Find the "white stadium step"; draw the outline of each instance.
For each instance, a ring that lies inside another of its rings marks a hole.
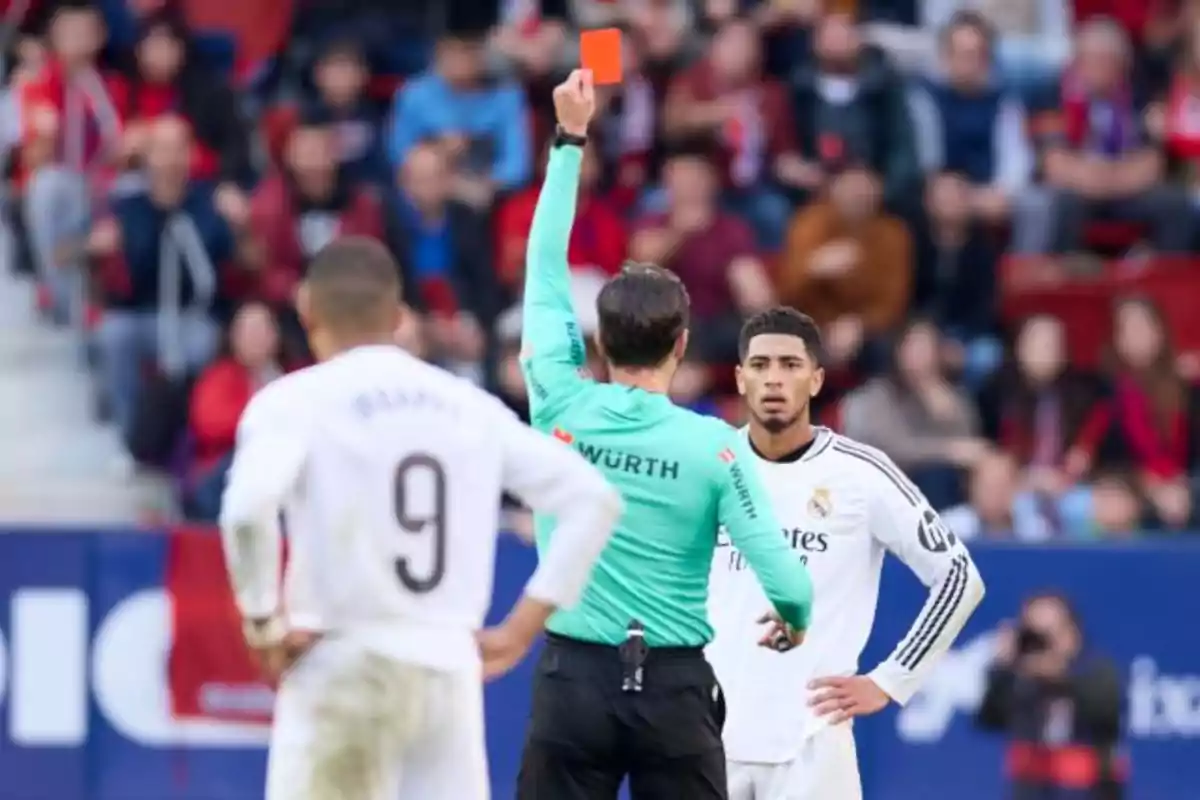
[[[80,337],[73,331],[53,327],[40,320],[34,307],[35,293],[31,281],[12,275],[0,256],[0,442],[0,521],[20,523],[78,524],[129,524],[152,514],[169,516],[173,512],[170,488],[164,479],[136,474],[115,431],[94,419],[94,385],[84,360]]]

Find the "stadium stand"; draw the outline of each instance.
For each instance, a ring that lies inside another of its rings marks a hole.
[[[944,507],[968,504],[972,473],[1000,449],[1019,460],[1009,493],[1060,502],[1102,479],[1126,487],[1149,528],[1180,528],[1192,519],[1191,476],[1199,451],[1192,412],[1200,337],[1190,299],[1196,279],[1192,178],[1196,152],[1191,4],[1066,2],[818,2],[649,0],[627,6],[604,0],[408,3],[13,0],[5,4],[7,201],[16,273],[3,287],[8,361],[5,412],[20,440],[30,486],[75,481],[173,487],[166,505],[155,490],[126,490],[131,515],[212,519],[239,411],[255,388],[308,358],[291,300],[308,255],[340,231],[378,236],[398,254],[417,314],[408,345],[525,409],[512,349],[524,243],[550,121],[546,89],[575,58],[573,30],[618,22],[626,32],[625,79],[595,130],[571,254],[581,304],[626,256],[663,262],[682,276],[695,302],[694,350],[674,389],[677,401],[738,420],[730,370],[740,318],[777,300],[802,307],[826,326],[830,379],[819,409],[823,421],[884,445]],[[1043,315],[1061,323],[1062,354],[1022,356],[1018,333]],[[893,412],[888,426],[861,424],[876,406]],[[1087,514],[1077,530],[1060,526],[1056,535],[1095,535]],[[1064,399],[1066,376],[1089,388]],[[959,408],[949,425],[936,408]],[[43,322],[27,313],[31,291]]]
[[[672,391],[676,402],[739,422],[731,365],[742,316],[777,301],[796,304],[823,323],[828,373],[817,420],[883,448],[919,483],[978,557],[990,595],[930,689],[910,706],[869,720],[857,731],[868,797],[892,800],[1008,797],[1002,740],[972,727],[998,640],[1030,594],[1055,586],[1075,601],[1091,642],[1124,672],[1128,717],[1118,735],[1133,761],[1130,796],[1169,800],[1196,796],[1200,639],[1182,635],[1198,568],[1200,441],[1200,241],[1195,237],[1200,179],[1200,3],[1179,0],[0,0],[0,521],[0,769],[18,796],[125,800],[142,796],[245,800],[261,797],[263,759],[247,709],[265,696],[218,598],[227,590],[219,544],[210,532],[240,412],[256,389],[309,357],[291,300],[309,255],[340,232],[376,235],[398,255],[416,314],[401,335],[406,347],[489,388],[520,414],[527,410],[518,357],[523,256],[552,118],[550,86],[578,61],[577,30],[619,24],[626,33],[625,81],[608,92],[589,149],[571,250],[573,299],[589,334],[598,287],[628,256],[659,261],[679,272],[696,304],[692,353]],[[528,704],[528,669],[489,693],[489,750],[496,796],[511,792]],[[878,639],[899,635],[922,600],[906,576],[885,576]],[[500,610],[515,597],[534,560],[520,544],[504,541],[497,578]],[[505,526],[528,538],[530,519],[510,508]]]

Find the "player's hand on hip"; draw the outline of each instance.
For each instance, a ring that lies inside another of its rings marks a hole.
[[[243,627],[246,640],[263,675],[273,683],[277,682],[285,672],[310,650],[320,637],[318,632],[299,630],[285,630],[279,620],[246,620]]]
[[[484,680],[491,680],[501,677],[513,669],[527,654],[533,643],[531,639],[521,635],[508,624],[503,624],[484,630],[476,634],[483,665]]]
[[[809,683],[809,688],[813,692],[808,702],[818,717],[826,718],[832,726],[856,717],[867,716],[876,713],[886,707],[890,701],[890,697],[868,676],[831,677],[815,679]]]
[[[803,643],[805,636],[804,630],[794,628],[783,621],[776,612],[772,611],[761,616],[756,622],[761,625],[769,625],[759,640],[758,645],[779,652],[785,652]]]
[[[572,71],[566,80],[553,90],[553,100],[558,124],[566,133],[577,136],[586,136],[588,126],[595,112],[596,100],[591,70],[578,69]]]

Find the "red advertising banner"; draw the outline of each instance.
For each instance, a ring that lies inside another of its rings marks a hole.
[[[269,723],[274,696],[272,688],[263,681],[243,640],[241,624],[227,576],[219,534],[211,529],[175,529],[169,535],[165,582],[172,604],[173,637],[168,663],[168,683],[173,714],[178,718],[216,721]]]

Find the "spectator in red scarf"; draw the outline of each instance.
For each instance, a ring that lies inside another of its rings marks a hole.
[[[709,147],[721,170],[734,209],[752,223],[761,244],[772,249],[779,248],[791,209],[786,197],[771,184],[780,183],[804,187],[797,173],[804,168],[796,149],[794,125],[785,86],[763,75],[761,45],[758,32],[748,20],[735,18],[724,23],[715,35],[708,57],[675,79],[666,99],[663,122],[666,139],[679,143],[695,142]]]
[[[1012,456],[1021,471],[1024,487],[1051,533],[1060,534],[1081,529],[1080,520],[1090,519],[1090,492],[1082,486],[1109,423],[1107,407],[1101,403],[1096,381],[1072,368],[1067,360],[1066,335],[1062,321],[1050,315],[1036,315],[1024,321],[1019,329],[1012,359],[984,391],[981,405],[986,434],[997,440],[1004,451]]]
[[[133,68],[114,87],[115,99],[126,122],[121,146],[125,160],[135,165],[141,160],[149,122],[166,114],[179,115],[188,121],[195,138],[192,166],[192,179],[216,182],[218,207],[231,224],[239,226],[246,222],[249,202],[239,186],[250,178],[249,133],[238,112],[238,100],[230,90],[227,82],[207,69],[194,56],[185,23],[176,11],[163,10],[141,19]]]
[[[25,213],[33,258],[41,283],[40,303],[57,321],[66,321],[81,279],[80,265],[66,257],[64,244],[86,230],[92,210],[92,195],[104,195],[120,150],[122,123],[119,107],[114,103],[111,80],[98,69],[97,58],[105,40],[103,23],[97,10],[88,3],[64,3],[56,11],[49,25],[50,58],[37,76],[22,84],[19,105],[23,128],[18,181],[25,183]]]
[[[1098,19],[1086,24],[1078,34],[1075,62],[1063,78],[1061,111],[1056,114],[1045,141],[1044,175],[1055,209],[1052,231],[1047,231],[1047,246],[1057,252],[1074,252],[1082,249],[1084,229],[1090,220],[1137,221],[1151,226],[1151,242],[1159,252],[1187,252],[1192,241],[1192,214],[1186,193],[1179,187],[1163,183],[1163,156],[1149,139],[1130,86],[1131,46],[1127,32],[1110,20]]]
[[[1200,432],[1200,405],[1197,390],[1180,376],[1167,325],[1156,305],[1146,298],[1127,298],[1117,303],[1114,313],[1112,350],[1109,356],[1111,388],[1109,440],[1110,456],[1123,466],[1133,467],[1140,480],[1140,486],[1161,522],[1169,528],[1182,528],[1190,522],[1192,511],[1188,474],[1200,450],[1197,436]]]
[[[195,455],[184,494],[184,505],[188,517],[197,521],[214,522],[219,512],[221,496],[232,455],[239,420],[252,395],[282,373],[279,358],[279,331],[269,308],[259,302],[242,306],[234,316],[228,336],[227,352],[200,374],[193,389],[190,403],[189,426]]]
[[[628,235],[620,210],[600,189],[601,169],[595,145],[589,145],[585,150],[580,179],[580,193],[575,221],[572,229],[568,257],[573,270],[593,269],[606,275],[615,275],[619,270],[626,255]],[[526,246],[540,187],[534,186],[515,194],[500,207],[496,223],[497,237],[498,269],[500,280],[511,296],[518,295],[524,278]]]
[[[1164,101],[1156,104],[1146,112],[1147,125],[1152,135],[1165,146],[1167,155],[1180,169],[1184,182],[1193,192],[1200,187],[1200,98],[1200,19],[1194,21],[1184,40],[1184,47]]]
[[[309,258],[339,235],[361,235],[384,239],[385,215],[381,199],[374,189],[352,183],[337,166],[334,133],[329,125],[304,118],[288,136],[283,169],[265,180],[256,190],[251,200],[249,231],[254,241],[247,285],[240,287],[244,294],[262,299],[281,312],[285,345],[289,357],[300,357],[307,347],[292,308],[295,291]]]
[[[1018,332],[1012,362],[997,376],[982,405],[990,433],[997,438],[1002,448],[1013,455],[1035,485],[1058,494],[1086,476],[1087,467],[1093,459],[1106,423],[1095,381],[1071,367],[1067,359],[1065,330],[1061,319],[1048,315],[1037,315],[1024,320]]]
[[[1148,27],[1157,21],[1170,3],[1163,0],[1072,0],[1076,24],[1082,24],[1097,19],[1112,20],[1119,24],[1135,42],[1141,42]]]

